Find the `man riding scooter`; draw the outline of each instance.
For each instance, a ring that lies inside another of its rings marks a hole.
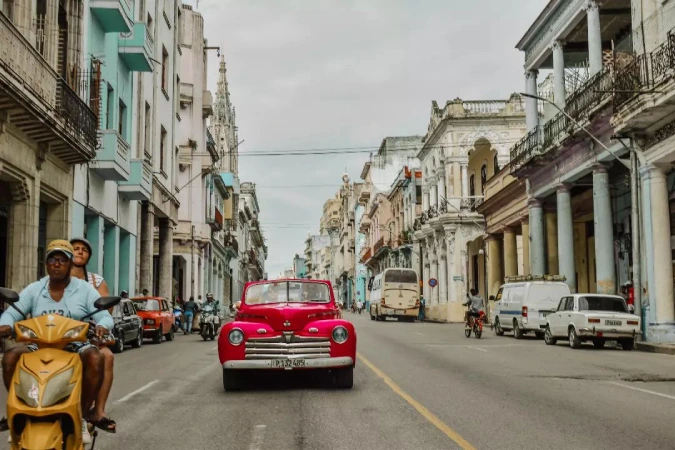
[[[215,300],[213,294],[208,293],[206,297],[206,302],[202,305],[201,310],[202,313],[213,314],[214,335],[217,335],[220,328],[219,306]],[[200,324],[200,328],[204,325]]]

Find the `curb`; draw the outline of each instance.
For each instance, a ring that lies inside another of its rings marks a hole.
[[[675,345],[669,345],[657,344],[641,342],[637,342],[636,345],[637,350],[645,352],[665,354],[671,355],[675,355]]]

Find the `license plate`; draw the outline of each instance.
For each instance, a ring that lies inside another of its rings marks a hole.
[[[405,314],[405,310],[396,310],[395,313],[398,314]]]
[[[305,367],[305,359],[284,359],[282,360],[273,360],[273,368],[280,368],[287,369],[300,368]]]
[[[609,325],[618,326],[622,325],[622,321],[618,320],[605,320],[605,325]]]

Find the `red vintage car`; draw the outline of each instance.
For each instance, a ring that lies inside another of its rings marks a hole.
[[[279,371],[324,370],[333,377],[334,384],[340,388],[351,388],[353,384],[353,371],[356,360],[356,334],[352,324],[343,319],[336,305],[331,284],[327,281],[295,279],[247,282],[234,320],[221,328],[218,343],[219,358],[223,369],[223,383],[225,391],[240,389],[247,371]]]
[[[174,318],[173,314],[170,310],[167,300],[161,297],[151,296],[144,296],[140,297],[135,297],[131,299],[134,303],[136,307],[138,316],[143,320],[143,337],[147,339],[151,339],[156,343],[161,343],[163,335],[168,342],[174,340]]]

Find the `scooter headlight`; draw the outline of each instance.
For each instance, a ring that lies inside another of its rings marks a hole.
[[[41,403],[43,408],[49,407],[70,396],[76,384],[77,383],[70,383],[74,372],[74,368],[70,368],[70,369],[54,376],[50,379],[44,389]]]
[[[39,383],[38,379],[25,370],[20,368],[19,371],[19,382],[14,387],[16,396],[25,402],[29,406],[35,408],[39,407]]]
[[[37,339],[38,337],[35,332],[31,329],[22,325],[18,324],[17,326],[22,337],[24,338],[33,339]]]
[[[63,336],[63,339],[73,339],[77,338],[88,325],[82,325],[75,327],[65,332]]]

